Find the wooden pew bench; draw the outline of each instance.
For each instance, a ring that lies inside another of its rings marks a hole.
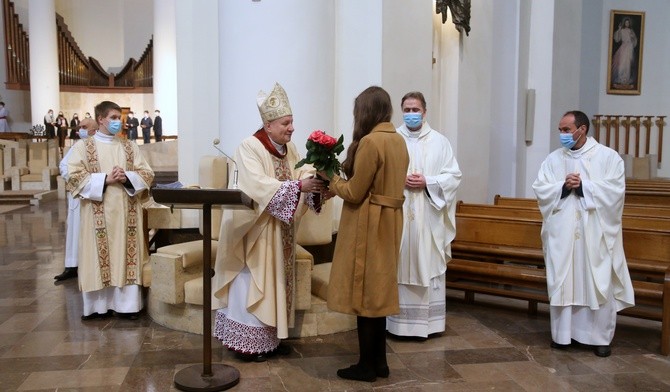
[[[662,191],[656,190],[627,190],[625,196],[625,202],[627,203],[648,205],[663,206],[670,206],[670,191],[666,190]]]
[[[519,299],[528,300],[528,309],[531,314],[537,312],[537,302],[547,303],[546,279],[540,234],[541,224],[539,219],[471,214],[456,212],[457,235],[452,244],[452,259],[448,264],[447,287],[464,291],[466,301],[473,302],[476,292]],[[670,354],[670,231],[666,230],[635,227],[628,227],[623,230],[625,250],[635,292],[636,306],[624,310],[619,314],[660,321],[662,325],[661,352],[665,355]]]
[[[519,207],[507,205],[472,204],[459,201],[456,208],[458,213],[517,218],[528,219],[542,221],[542,217],[538,207]],[[622,224],[624,229],[631,228],[643,228],[665,230],[670,231],[670,215],[665,216],[665,212],[670,212],[670,208],[660,208],[652,209],[652,213],[645,210],[646,215],[635,215],[634,212],[639,212],[635,209],[626,209],[624,206],[624,213],[622,217]],[[652,214],[653,212],[662,212],[655,216]]]
[[[634,203],[626,197],[624,206],[623,215],[645,216],[656,217],[663,217],[670,218],[670,204],[664,205],[649,205]],[[496,195],[494,199],[494,206],[501,206],[523,208],[538,209],[537,199],[527,198],[523,198],[507,197]],[[486,204],[478,204],[482,206]]]
[[[641,179],[637,179],[628,178],[626,181],[626,190],[650,190],[665,191],[670,192],[670,179],[660,180],[662,179],[647,179],[649,180]]]

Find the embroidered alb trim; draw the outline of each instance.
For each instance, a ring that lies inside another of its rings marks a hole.
[[[394,319],[403,320],[429,320],[437,318],[444,317],[446,313],[446,302],[442,301],[438,301],[432,302],[427,306],[425,305],[400,305],[400,310],[399,314],[393,316]]]
[[[274,350],[278,347],[280,340],[277,336],[277,329],[269,326],[257,327],[246,325],[227,318],[223,312],[219,311],[216,314],[214,336],[221,341],[224,346],[237,352],[249,354],[257,354],[266,353]]]

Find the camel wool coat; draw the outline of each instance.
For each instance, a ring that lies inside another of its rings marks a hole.
[[[397,269],[403,222],[402,206],[404,201],[403,193],[409,162],[409,157],[403,138],[397,133],[392,123],[379,123],[371,132],[360,140],[356,155],[353,176],[347,180],[335,175],[330,184],[330,190],[344,200],[328,288],[328,307],[333,311],[367,317],[381,317],[399,313]]]

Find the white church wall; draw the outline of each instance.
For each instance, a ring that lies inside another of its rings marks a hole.
[[[490,127],[490,148],[489,173],[492,173],[488,182],[487,201],[491,202],[496,194],[507,195],[514,194],[516,186],[516,167],[521,159],[509,159],[514,151],[518,151],[518,145],[522,142],[524,130],[523,117],[519,117],[519,94],[526,92],[519,92],[519,85],[523,84],[520,79],[519,68],[520,50],[519,45],[520,3],[516,1],[512,2],[503,2],[497,1],[490,4],[494,21],[491,25],[492,42],[491,91],[490,102],[491,108]]]
[[[600,81],[602,52],[600,49],[602,42],[608,39],[602,35],[603,31],[602,26],[603,20],[602,16],[603,4],[602,0],[582,1],[581,19],[582,21],[581,32],[580,71],[579,84],[580,88],[579,109],[591,116],[599,113],[600,92],[601,80]]]
[[[179,181],[185,184],[197,184],[199,161],[202,156],[220,154],[212,147],[212,141],[218,137],[222,125],[219,120],[219,48],[218,15],[219,3],[206,0],[195,0],[186,2],[178,0],[175,4],[177,17],[175,27],[176,33],[176,90],[179,114],[177,122],[179,133],[178,144],[179,154],[178,159]],[[182,227],[198,227],[199,222],[198,212],[193,210],[182,210]],[[229,154],[233,153],[225,146],[225,139],[222,146]]]
[[[432,17],[434,10],[433,0],[414,0],[410,7],[405,0],[385,0],[382,21],[383,27],[382,74],[382,86],[391,96],[394,112],[392,121],[397,127],[403,123],[400,103],[403,95],[411,91],[420,91],[429,99],[432,94],[432,36],[433,32]],[[427,113],[429,124],[432,120],[433,108],[435,104],[429,100],[427,104]]]
[[[335,2],[335,29],[334,62],[334,73],[333,86],[335,99],[333,103],[334,113],[333,134],[338,137],[344,134],[345,148],[349,145],[352,137],[353,125],[353,114],[354,98],[370,85],[383,85],[382,75],[383,29],[383,7],[382,0],[361,1],[339,0]],[[346,151],[340,155],[340,160],[344,160],[346,156]]]
[[[458,54],[451,52],[442,54],[443,59],[455,56],[459,59],[458,70],[457,95],[443,96],[443,110],[456,109],[451,99],[458,99],[457,114],[458,122],[456,126],[458,134],[457,145],[457,159],[463,175],[458,197],[469,202],[485,202],[489,191],[489,178],[491,126],[492,67],[494,63],[492,45],[494,41],[502,46],[505,42],[506,37],[494,37],[492,27],[494,16],[492,12],[492,0],[472,2],[472,15],[476,15],[471,21],[472,32],[469,37],[459,37],[460,43]],[[446,25],[445,29],[453,28],[453,25]],[[452,23],[450,17],[446,24]]]
[[[229,152],[233,152],[242,140],[261,127],[261,121],[256,104],[258,90],[269,92],[276,81],[286,89],[293,111],[295,132],[292,137],[301,153],[305,152],[305,142],[312,130],[319,129],[333,129],[334,23],[334,4],[330,2],[318,2],[307,0],[292,0],[279,2],[264,1],[258,2],[220,2],[219,15],[220,59],[220,122],[226,126],[221,129],[220,136]]]
[[[528,184],[526,175],[527,168],[527,148],[533,144],[535,131],[534,125],[535,107],[534,101],[535,97],[535,90],[529,88],[530,47],[531,11],[532,0],[521,0],[518,4],[518,29],[516,33],[518,40],[518,53],[517,62],[518,66],[517,81],[517,95],[516,99],[517,127],[518,132],[516,138],[515,178],[516,178],[514,191],[510,194],[517,195],[521,195],[525,194]]]
[[[434,15],[433,19],[434,33],[433,43],[436,62],[432,73],[434,86],[432,96],[428,105],[432,108],[429,119],[431,126],[446,136],[450,142],[455,156],[459,158],[459,141],[460,137],[458,125],[460,116],[459,109],[460,105],[458,84],[462,54],[460,49],[461,37],[459,32],[450,23],[442,24],[441,15]]]
[[[552,97],[553,48],[554,24],[555,17],[554,10],[555,1],[533,2],[530,5],[529,11],[528,70],[527,88],[535,90],[535,111],[533,125],[533,142],[525,147],[525,169],[523,181],[525,185],[523,193],[518,193],[513,196],[524,197],[534,197],[531,186],[535,179],[541,163],[551,150],[551,130],[556,126],[551,122],[553,112]]]
[[[153,8],[154,14],[154,20],[162,22],[154,24],[153,73],[153,86],[154,106],[147,108],[151,117],[155,119],[155,110],[159,110],[162,123],[162,132],[165,136],[178,134],[178,116],[177,83],[177,38],[176,27],[177,19],[182,18],[176,9],[177,0],[154,0],[156,4]]]
[[[582,0],[562,0],[557,3],[554,11],[553,52],[553,61],[551,95],[552,108],[551,112],[550,125],[547,129],[542,129],[541,132],[548,132],[549,147],[552,151],[560,147],[558,138],[557,125],[564,112],[571,110],[585,110],[582,106],[580,100],[580,91],[579,76],[581,72],[581,52]]]

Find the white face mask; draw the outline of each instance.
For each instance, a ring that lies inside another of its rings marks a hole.
[[[155,116],[159,116],[161,114],[159,112],[155,112]]]

